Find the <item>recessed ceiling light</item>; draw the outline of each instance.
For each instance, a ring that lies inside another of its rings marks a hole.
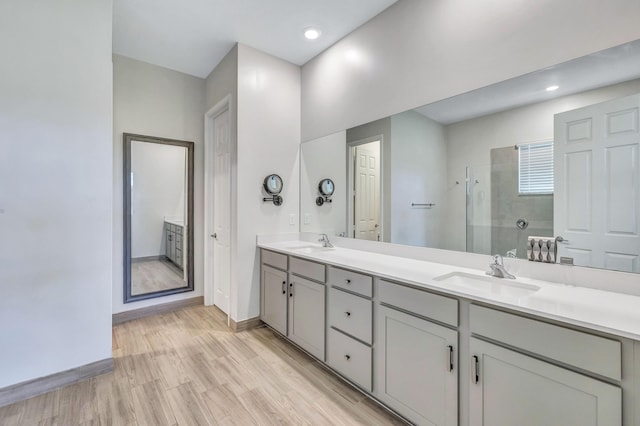
[[[305,38],[309,40],[314,40],[318,38],[319,38],[321,31],[315,28],[307,28],[304,33]]]
[[[553,85],[548,87],[547,86],[546,91],[548,91],[549,92],[557,90],[560,87],[556,85]]]

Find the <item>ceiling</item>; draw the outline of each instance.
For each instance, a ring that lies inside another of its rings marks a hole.
[[[640,78],[640,39],[632,42],[621,45],[538,71],[417,108],[414,110],[434,120],[445,125],[531,104],[548,100],[634,79]],[[551,85],[558,85],[559,89],[551,93],[544,90]]]
[[[235,44],[239,42],[298,65],[302,65],[346,35],[397,1],[395,0],[164,0],[115,0],[113,20],[113,53],[125,56],[199,77],[206,77]],[[312,26],[321,29],[321,37],[313,41],[306,40],[303,35],[305,29]]]

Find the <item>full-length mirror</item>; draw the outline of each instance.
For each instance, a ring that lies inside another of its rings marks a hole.
[[[640,273],[640,188],[639,159],[640,40],[385,118],[302,144],[301,155],[301,184],[321,175],[332,175],[337,188],[346,188],[343,194],[335,194],[331,212],[319,210],[301,188],[301,230],[427,247],[525,258],[528,237],[564,237],[558,244],[558,256],[577,265]]]
[[[193,142],[175,140],[125,133],[123,137],[124,147],[124,303],[194,290],[193,248]]]

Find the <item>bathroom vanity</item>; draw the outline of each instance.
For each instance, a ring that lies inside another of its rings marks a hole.
[[[640,421],[640,297],[521,278],[512,280],[489,277],[481,270],[341,247],[329,248],[305,241],[259,242],[261,249],[261,317],[264,322],[356,387],[411,422],[420,425],[633,425]]]
[[[165,220],[164,224],[165,240],[165,256],[173,263],[181,269],[183,268],[183,238],[184,222],[173,220]]]

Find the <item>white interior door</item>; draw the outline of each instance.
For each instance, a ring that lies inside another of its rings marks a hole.
[[[210,211],[213,211],[213,278],[214,298],[213,303],[226,313],[230,315],[229,308],[231,244],[231,207],[230,156],[229,112],[226,110],[214,118],[213,126],[214,138],[214,144],[213,205]]]
[[[639,165],[640,137],[639,128],[640,94],[597,104],[556,115],[554,125],[555,140],[554,145],[555,170],[554,207],[554,234],[568,241],[558,244],[558,256],[573,258],[574,264],[578,265],[634,272],[640,272],[640,182]]]
[[[380,141],[375,141],[369,143],[358,145],[354,148],[354,195],[353,200],[354,206],[353,210],[354,214],[354,238],[377,241],[381,240],[380,213]]]

